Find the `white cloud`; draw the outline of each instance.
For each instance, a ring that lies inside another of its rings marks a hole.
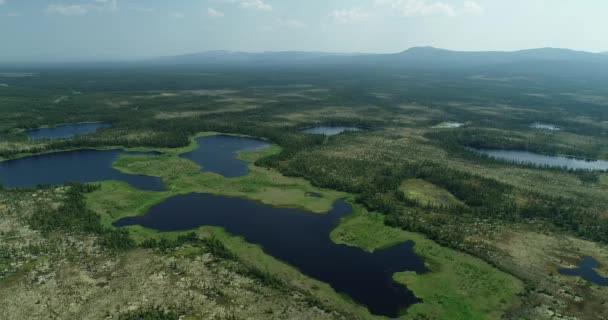
[[[49,14],[67,15],[70,16],[79,15],[83,15],[88,13],[92,11],[109,11],[114,12],[118,10],[118,0],[93,0],[88,4],[49,4],[45,11]]]
[[[272,11],[272,8],[273,9],[271,5],[266,3],[262,0],[240,0],[239,3],[240,7],[246,9],[251,9],[261,11]]]
[[[466,13],[479,14],[483,12],[483,9],[481,5],[474,1],[465,1],[464,6],[463,10],[462,8],[462,13]]]
[[[279,28],[296,29],[306,28],[306,24],[298,20],[292,19],[280,19],[280,18],[275,20],[275,26]]]
[[[450,16],[457,15],[453,5],[442,2],[430,2],[426,0],[375,0],[378,5],[387,7],[390,10],[397,14],[409,17],[416,16],[425,16],[437,14],[444,14]]]
[[[480,14],[484,9],[475,1],[467,1],[463,2],[462,6],[457,6],[450,3],[440,1],[418,0],[376,0],[376,5],[386,8],[399,15],[408,17],[421,16],[442,15],[451,17],[466,14]]]
[[[47,6],[46,11],[47,13],[51,14],[66,15],[70,16],[75,15],[82,15],[88,13],[89,9],[87,6],[81,5],[63,5],[51,4]]]
[[[207,12],[209,16],[214,17],[220,18],[225,16],[225,14],[223,12],[216,10],[212,8],[208,8]]]
[[[334,11],[329,15],[333,20],[339,23],[353,23],[362,21],[367,19],[371,17],[371,13],[360,8],[350,8],[352,9],[338,10]]]
[[[112,11],[114,11],[118,10],[118,0],[94,0],[94,2],[100,3],[105,5],[106,8]]]
[[[156,11],[156,9],[155,8],[139,7],[132,7],[127,10],[133,11],[145,13],[151,13]]]
[[[183,13],[179,12],[174,12],[171,16],[176,19],[182,19],[186,16]]]

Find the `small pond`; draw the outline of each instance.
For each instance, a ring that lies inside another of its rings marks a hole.
[[[557,126],[552,124],[540,123],[537,122],[530,125],[530,128],[545,130],[554,131],[560,131],[561,129],[561,128]]]
[[[333,243],[329,237],[331,230],[339,223],[340,219],[352,212],[350,205],[339,199],[329,213],[321,215],[295,209],[275,208],[244,199],[221,197],[208,194],[177,195],[151,208],[145,216],[124,218],[113,224],[118,227],[137,225],[165,232],[194,229],[203,226],[214,226],[221,227],[231,234],[244,237],[247,242],[261,245],[266,253],[295,267],[303,273],[331,285],[337,291],[347,294],[355,301],[365,306],[374,314],[396,317],[403,308],[420,301],[404,286],[398,284],[391,279],[394,273],[402,271],[414,271],[421,273],[426,271],[423,260],[412,252],[413,242],[402,243],[387,249],[369,253],[357,248]]]
[[[116,161],[120,154],[141,155],[153,155],[157,153],[139,153],[125,152],[121,150],[76,150],[38,155],[0,162],[0,184],[14,188],[27,188],[44,184],[55,185],[70,182],[79,182],[84,183],[111,180],[123,181],[138,189],[157,191],[164,190],[161,179],[156,177],[125,174],[120,172],[112,167],[112,163]]]
[[[33,140],[41,140],[45,139],[52,140],[66,139],[78,136],[90,134],[95,133],[98,129],[102,128],[111,127],[111,123],[99,122],[94,123],[85,123],[69,124],[61,125],[51,128],[42,128],[31,130],[26,131],[25,134],[29,136]]]
[[[212,136],[197,138],[198,148],[190,152],[180,155],[181,158],[189,159],[201,166],[203,171],[216,173],[229,178],[244,176],[248,173],[248,169],[249,163],[238,159],[235,153],[245,151],[253,151],[269,147],[273,144],[259,139],[243,137],[223,135],[216,136]]]
[[[465,123],[457,122],[444,122],[435,126],[434,128],[459,128],[465,126]]]
[[[513,162],[520,164],[527,164],[570,169],[571,170],[581,169],[593,171],[604,171],[608,170],[608,161],[598,160],[588,160],[572,158],[561,156],[550,156],[526,151],[491,149],[477,149],[469,148],[474,152],[485,155],[495,159]]]
[[[559,270],[559,274],[570,276],[579,276],[584,279],[595,284],[602,286],[608,286],[608,278],[600,276],[595,270],[600,266],[597,261],[591,257],[587,256],[584,256],[582,261],[578,263],[578,268],[574,269],[563,269]]]
[[[312,192],[306,192],[306,194],[305,195],[309,197],[316,198],[322,198],[323,196],[321,194]]]
[[[364,129],[358,127],[336,126],[319,126],[317,127],[308,128],[303,130],[302,129],[302,133],[309,134],[321,135],[330,136],[337,135],[344,132],[357,132],[364,131]]]

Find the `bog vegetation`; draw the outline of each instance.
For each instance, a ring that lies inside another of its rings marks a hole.
[[[594,159],[608,159],[608,89],[600,85],[569,78],[550,78],[541,74],[523,74],[519,77],[509,77],[495,70],[474,70],[498,78],[505,76],[504,81],[492,81],[461,70],[435,71],[350,68],[293,69],[144,70],[127,68],[93,73],[81,70],[48,70],[33,77],[10,79],[10,86],[0,88],[0,157],[7,159],[38,153],[83,148],[122,147],[165,151],[189,146],[193,136],[201,132],[220,132],[266,138],[282,149],[253,160],[257,166],[275,170],[286,176],[305,178],[314,186],[353,194],[357,204],[369,211],[380,213],[384,224],[423,235],[446,247],[470,253],[504,269],[493,245],[504,228],[525,228],[532,232],[555,233],[607,244],[608,173],[569,171],[499,162],[468,151],[466,147],[513,149]],[[37,208],[27,222],[42,233],[57,231],[96,234],[100,245],[112,252],[121,252],[138,246],[161,249],[202,240],[191,237],[178,238],[176,243],[159,240],[135,241],[128,232],[111,228],[84,201],[86,194],[95,190],[96,186],[72,184],[69,188],[61,205]],[[29,129],[84,121],[104,121],[114,124],[94,134],[61,141],[30,141],[22,131]],[[341,125],[370,128],[364,132],[348,132],[332,137],[302,134],[300,129],[316,125]],[[216,256],[228,259],[236,257],[212,237],[200,243]],[[282,281],[272,274],[252,269],[250,275],[274,287],[280,287]],[[439,191],[448,193],[451,205],[437,205],[424,199]],[[171,317],[172,313],[153,309],[122,317]],[[417,191],[423,198],[402,191],[404,181],[424,181]],[[555,124],[563,130],[552,131],[529,128],[534,122]],[[448,121],[467,123],[461,128],[440,128],[435,125]],[[528,294],[542,282],[533,282]],[[78,95],[70,93],[72,89],[83,93]],[[19,192],[0,189],[2,193]]]

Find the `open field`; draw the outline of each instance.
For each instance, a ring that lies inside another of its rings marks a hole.
[[[399,190],[403,192],[405,196],[418,202],[432,206],[446,206],[461,205],[462,203],[453,195],[448,191],[442,188],[436,186],[423,180],[415,179],[410,179],[403,182],[400,187]]]

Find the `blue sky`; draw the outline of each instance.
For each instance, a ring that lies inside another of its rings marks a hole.
[[[281,51],[286,50],[352,52],[399,52],[410,47],[427,45],[458,50],[512,50],[549,46],[591,51],[608,51],[608,1],[604,0],[172,0],[0,0],[0,39],[2,43],[0,61],[131,59],[188,53],[211,50],[258,51]]]

